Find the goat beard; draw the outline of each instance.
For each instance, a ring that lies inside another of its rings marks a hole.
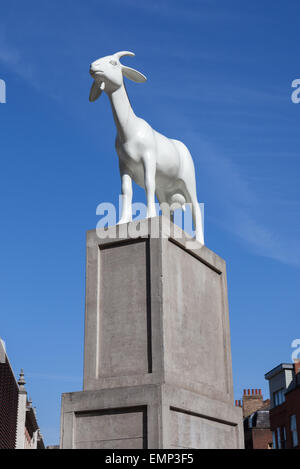
[[[98,86],[101,91],[103,91],[105,88],[105,82],[100,80],[98,79],[100,78],[96,79],[95,78],[95,82],[97,86]]]
[[[101,81],[101,82],[94,80],[90,92],[89,100],[92,102],[96,101],[101,95],[101,94],[105,87],[105,83]]]

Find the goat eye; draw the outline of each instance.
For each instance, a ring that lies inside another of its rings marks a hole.
[[[117,62],[115,60],[111,60],[110,63],[111,64],[115,66],[117,65]]]

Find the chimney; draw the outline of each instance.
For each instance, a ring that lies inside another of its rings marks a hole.
[[[261,408],[263,404],[263,398],[261,389],[257,389],[250,388],[252,389],[244,389],[243,402],[243,416],[246,417],[250,415],[254,412]]]
[[[299,372],[300,374],[300,359],[298,358],[299,359],[294,359],[294,368],[295,374],[296,376]]]

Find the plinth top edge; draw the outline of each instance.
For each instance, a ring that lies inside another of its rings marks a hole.
[[[158,216],[152,218],[137,220],[123,224],[111,226],[107,228],[99,228],[87,231],[87,247],[92,247],[96,245],[100,246],[131,241],[143,238],[158,239],[167,239],[186,251],[193,255],[206,264],[214,268],[215,271],[220,274],[226,271],[226,261],[214,252],[194,239],[187,233],[164,216]]]

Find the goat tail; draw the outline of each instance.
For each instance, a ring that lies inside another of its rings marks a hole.
[[[182,194],[178,193],[171,195],[171,205],[176,205],[180,206],[183,211],[187,210],[186,209],[185,204],[186,204],[186,200],[184,196]]]

